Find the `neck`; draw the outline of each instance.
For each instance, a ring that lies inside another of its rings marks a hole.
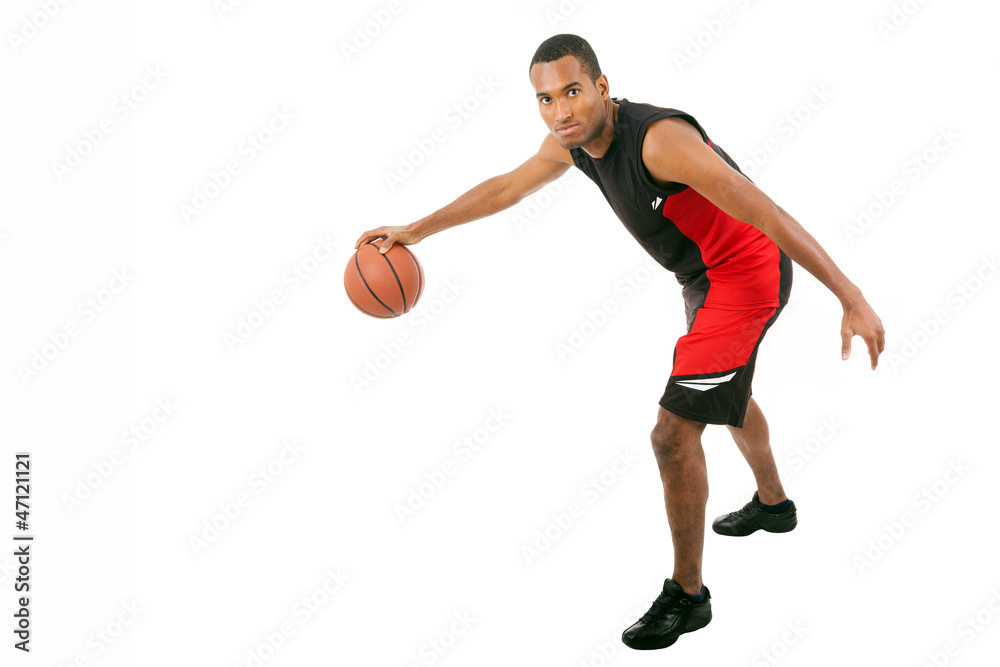
[[[593,158],[600,158],[605,155],[613,140],[619,105],[609,98],[606,105],[605,119],[604,126],[599,135],[586,145],[582,147],[587,154]]]

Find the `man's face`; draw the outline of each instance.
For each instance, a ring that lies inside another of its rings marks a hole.
[[[581,69],[579,61],[574,56],[566,56],[558,60],[546,63],[537,63],[531,68],[530,79],[535,89],[540,113],[547,126],[564,149],[583,147],[602,133],[606,120],[606,101],[608,97],[608,86],[606,77],[602,74],[595,84]]]

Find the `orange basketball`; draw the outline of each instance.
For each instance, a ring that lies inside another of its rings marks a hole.
[[[346,292],[354,305],[364,313],[377,318],[393,318],[409,312],[420,298],[424,285],[424,276],[422,268],[416,257],[405,245],[396,243],[384,254],[380,252],[382,240],[376,239],[360,247],[350,259],[346,268],[344,278]]]

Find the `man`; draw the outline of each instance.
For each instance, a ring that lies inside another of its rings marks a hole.
[[[701,580],[702,551],[708,490],[705,459],[700,439],[706,424],[726,424],[752,471],[758,488],[746,507],[716,519],[712,528],[722,535],[745,536],[757,530],[786,533],[797,525],[796,509],[783,490],[768,441],[768,425],[750,389],[758,346],[789,298],[793,260],[812,274],[839,298],[844,310],[841,331],[843,360],[849,357],[853,335],[865,340],[873,371],[884,348],[884,329],[859,289],[847,279],[809,232],[758,189],[688,113],[609,97],[609,85],[588,42],[575,35],[555,35],[539,45],[528,70],[542,117],[550,131],[536,154],[514,170],[481,183],[445,207],[408,226],[382,226],[362,234],[355,246],[383,237],[382,253],[395,243],[412,244],[435,232],[503,211],[576,166],[595,181],[619,218],[640,244],[682,283],[688,333],[677,340],[672,369],[650,438],[660,472],[674,551],[673,573],[645,616],[624,631],[622,641],[634,649],[657,649],[672,645],[681,634],[703,628],[711,619],[710,593]]]

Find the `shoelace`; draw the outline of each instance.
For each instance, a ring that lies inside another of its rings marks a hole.
[[[742,508],[732,513],[732,517],[742,517],[748,515],[753,507],[753,501],[751,500]]]
[[[640,618],[640,621],[645,622],[659,619],[665,616],[667,611],[675,604],[690,604],[691,601],[679,594],[669,594],[662,592],[660,594],[652,604],[651,608]]]

